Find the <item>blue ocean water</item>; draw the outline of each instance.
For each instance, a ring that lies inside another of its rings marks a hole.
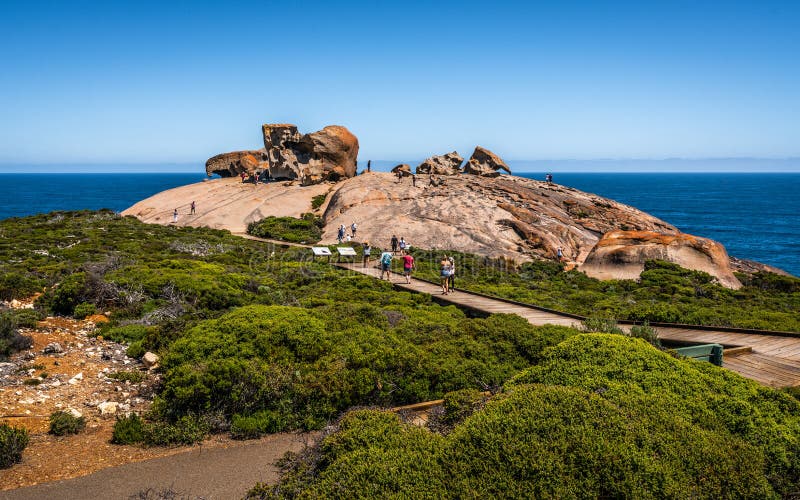
[[[800,173],[773,173],[765,174],[743,173],[554,173],[553,182],[616,200],[635,207],[674,225],[684,232],[713,239],[723,244],[731,256],[753,260],[775,266],[800,277]],[[544,180],[544,173],[525,173],[520,176]]]
[[[761,174],[727,173],[694,174],[680,173],[554,173],[554,182],[613,199],[640,209],[673,224],[685,232],[714,239],[724,244],[730,255],[774,265],[800,277],[800,174]],[[166,189],[201,181],[205,176],[201,173],[43,174],[16,174],[0,174],[0,219],[61,210],[94,209],[105,208],[120,211],[149,196]],[[521,176],[543,180],[544,173],[525,173]]]

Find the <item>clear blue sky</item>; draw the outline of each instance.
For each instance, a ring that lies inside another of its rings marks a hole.
[[[342,2],[64,1],[2,0],[0,12],[0,163],[148,163],[201,161],[222,151],[261,147],[260,123],[291,122],[308,132],[329,124],[344,124],[360,138],[362,159],[417,159],[455,149],[467,156],[478,143],[509,159],[717,157],[800,157],[800,2],[671,1],[599,2]]]

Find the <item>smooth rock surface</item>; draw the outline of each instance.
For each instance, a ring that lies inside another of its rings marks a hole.
[[[662,260],[675,263],[687,269],[702,271],[712,275],[725,287],[737,289],[742,286],[731,270],[730,260],[724,247],[718,242],[705,238],[682,233],[674,234],[664,234],[647,231],[612,231],[604,235],[591,251],[579,269],[591,276],[601,279],[637,279],[641,273],[647,260]]]

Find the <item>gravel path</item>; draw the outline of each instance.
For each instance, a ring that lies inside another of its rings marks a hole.
[[[278,470],[273,464],[288,451],[298,451],[302,449],[306,440],[312,439],[316,435],[304,434],[277,434],[255,441],[238,443],[226,448],[204,449],[200,446],[186,453],[109,468],[83,477],[41,484],[9,491],[0,491],[0,500],[54,499],[64,500],[107,499],[127,499],[149,489],[156,492],[170,488],[178,494],[175,498],[186,499],[239,499],[257,482],[275,483],[278,478]]]

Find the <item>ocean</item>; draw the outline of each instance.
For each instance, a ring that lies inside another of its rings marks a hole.
[[[767,263],[800,277],[800,173],[753,174],[749,173],[554,173],[554,182],[616,200],[635,207],[673,224],[684,232],[720,241],[732,256]],[[0,219],[61,210],[94,209],[107,208],[120,212],[138,201],[166,189],[201,181],[204,173],[34,174],[0,174]],[[524,177],[544,180],[544,172],[518,174]]]

